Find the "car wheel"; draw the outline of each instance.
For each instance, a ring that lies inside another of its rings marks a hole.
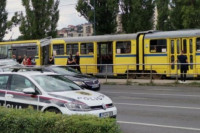
[[[45,111],[46,112],[53,112],[57,114],[61,114],[61,111],[55,108],[50,108]]]

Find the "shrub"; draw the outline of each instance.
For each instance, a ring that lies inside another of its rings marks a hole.
[[[94,116],[88,115],[65,115],[52,113],[48,112],[44,113],[36,111],[32,109],[19,109],[21,110],[14,109],[0,108],[0,131],[3,133],[119,133],[121,132],[117,123],[115,119],[105,118],[99,118]]]

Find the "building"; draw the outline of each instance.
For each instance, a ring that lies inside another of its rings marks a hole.
[[[93,28],[92,24],[87,23],[85,24],[78,25],[76,26],[72,25],[68,25],[68,27],[66,28],[64,28],[60,30],[58,30],[57,35],[58,33],[58,37],[72,37],[87,36],[92,36],[93,34]]]

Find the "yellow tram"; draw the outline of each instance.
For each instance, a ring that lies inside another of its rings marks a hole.
[[[5,54],[6,55],[17,54],[16,51],[20,51],[20,47],[28,50],[33,49],[31,50],[36,51],[31,55],[35,57],[37,65],[42,65],[47,64],[48,59],[50,56],[54,56],[54,61],[56,65],[66,65],[69,54],[75,55],[78,51],[80,54],[80,59],[81,71],[84,73],[94,74],[108,72],[117,75],[117,74],[132,73],[148,73],[152,72],[161,74],[166,76],[170,76],[174,74],[180,73],[178,65],[173,64],[177,59],[178,55],[180,55],[180,51],[183,50],[188,59],[188,63],[195,63],[189,65],[189,69],[188,74],[196,76],[200,71],[200,65],[196,65],[200,62],[200,32],[199,28],[194,30],[164,31],[149,31],[132,34],[110,35],[80,37],[60,38],[52,39],[48,42],[49,41],[44,42],[40,40],[26,41],[4,42],[0,43],[0,57]],[[7,54],[5,51],[5,46],[7,46]],[[27,46],[35,46],[31,48]]]

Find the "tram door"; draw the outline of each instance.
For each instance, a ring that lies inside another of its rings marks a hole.
[[[194,57],[195,58],[194,52],[195,54],[194,49],[195,51],[195,45],[193,45],[194,42],[192,38],[182,38],[182,50],[184,51],[184,55],[188,56],[187,57],[187,59],[188,63],[196,63],[193,61],[195,61]],[[191,64],[188,66],[188,70],[187,73],[189,74],[193,74],[195,69],[195,66],[192,64]]]
[[[112,72],[113,70],[113,66],[110,64],[113,64],[113,47],[112,42],[99,42],[98,45],[98,49],[97,49],[98,51],[97,56],[97,60],[99,73],[105,73],[106,71],[108,72]],[[104,64],[108,64],[107,67],[106,69],[106,65]]]
[[[181,44],[180,39],[171,39],[170,42],[170,51],[169,49],[170,53],[169,55],[170,59],[169,58],[170,62],[171,63],[173,63],[169,66],[170,68],[170,72],[171,74],[175,74],[179,72],[178,69],[179,71],[180,67],[179,65],[174,65],[179,62],[175,62],[178,60],[178,56],[180,55],[181,49]]]
[[[180,55],[182,50],[184,51],[184,55],[188,56],[187,57],[188,64],[189,63],[194,63],[195,59],[194,59],[195,57],[194,52],[195,54],[194,49],[195,44],[194,46],[193,44],[194,42],[192,38],[184,38],[180,39],[171,39],[170,42],[170,62],[173,63],[175,62],[176,64],[176,60],[178,60],[178,56]],[[171,74],[176,74],[176,73],[180,74],[180,65],[177,65],[173,64],[170,66]],[[190,64],[188,68],[189,68],[188,72],[186,73],[190,74],[193,74],[195,69],[195,66],[192,64]],[[178,61],[177,61],[177,63],[181,63]]]
[[[42,65],[47,65],[48,63],[50,50],[50,45],[45,45],[47,46],[43,46],[42,49]]]

